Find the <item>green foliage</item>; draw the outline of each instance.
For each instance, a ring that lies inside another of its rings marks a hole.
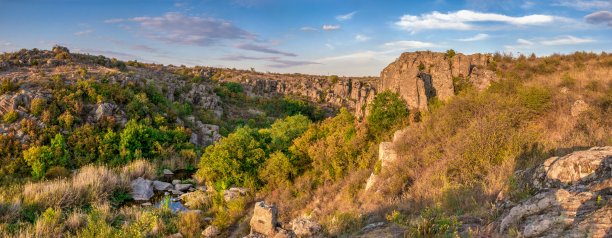
[[[369,127],[374,135],[380,135],[386,132],[406,119],[408,115],[408,110],[405,102],[398,93],[386,91],[376,95],[370,106],[370,113],[366,118]]]
[[[234,184],[240,186],[256,187],[257,169],[262,165],[266,155],[261,144],[258,140],[259,135],[256,130],[246,127],[242,127],[211,146],[207,147],[201,158],[197,175],[201,180],[228,185]]]
[[[538,113],[548,108],[551,97],[551,93],[548,89],[541,87],[526,87],[524,88],[520,88],[518,92],[519,99],[524,106],[529,109],[533,112]]]
[[[323,116],[321,112],[317,110],[315,106],[305,101],[298,99],[292,98],[287,96],[281,99],[274,100],[267,103],[263,106],[267,113],[271,115],[278,115],[278,117],[283,117],[296,115],[300,114],[306,116],[313,121],[319,121]]]
[[[19,117],[19,113],[17,111],[13,110],[11,110],[4,114],[2,117],[4,123],[10,123],[8,124],[15,122]]]
[[[46,146],[32,146],[23,152],[24,159],[32,169],[32,176],[36,179],[42,178],[45,174],[48,167],[54,162],[52,150]]]
[[[464,77],[454,77],[452,78],[454,91],[455,95],[456,95],[464,91],[473,86],[469,79]]]
[[[409,230],[412,237],[434,237],[438,236],[451,235],[455,234],[462,224],[455,217],[451,217],[447,216],[438,208],[427,208],[422,211],[418,219],[411,225]]]
[[[10,79],[6,78],[2,80],[2,81],[0,84],[0,95],[10,92],[16,91],[19,87],[17,84],[13,83]]]
[[[420,62],[418,66],[418,70],[421,71],[425,70],[426,67],[425,66],[423,63],[424,62]]]
[[[259,176],[261,180],[266,182],[269,186],[274,187],[288,184],[296,174],[297,172],[291,163],[290,159],[286,155],[279,151],[277,151],[271,155],[269,159],[267,159],[265,163],[259,172]]]
[[[456,52],[452,49],[450,49],[446,51],[446,57],[450,59],[452,59],[456,54]]]
[[[329,77],[328,75],[328,79],[332,84],[336,84],[339,80],[339,77],[336,75],[330,75]]]
[[[58,133],[55,136],[51,141],[51,145],[50,147],[52,155],[55,159],[57,164],[63,166],[69,165],[68,164],[70,157],[69,151],[67,149],[66,143],[64,138],[63,135]]]
[[[46,109],[47,103],[45,99],[41,98],[36,98],[32,100],[30,107],[30,111],[33,115],[38,116]]]
[[[305,116],[298,114],[298,115],[286,117],[286,118],[277,120],[268,128],[260,130],[259,133],[263,135],[267,139],[266,143],[269,152],[278,151],[287,150],[291,144],[293,140],[304,133],[308,129],[312,122]]]

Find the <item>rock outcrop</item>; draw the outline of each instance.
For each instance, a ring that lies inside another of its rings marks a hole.
[[[365,189],[370,190],[378,181],[378,173],[384,169],[388,168],[391,164],[396,161],[398,157],[397,153],[393,147],[393,142],[383,142],[379,144],[379,159],[378,163],[376,170],[370,176],[367,181]]]
[[[427,108],[428,101],[435,97],[442,100],[446,100],[455,94],[453,81],[453,77],[466,78],[476,87],[481,89],[485,88],[489,85],[490,81],[495,79],[495,73],[487,69],[487,65],[491,62],[491,56],[484,54],[477,54],[469,55],[457,54],[451,57],[444,53],[425,51],[404,53],[394,62],[385,68],[381,73],[380,82],[378,86],[378,91],[388,91],[398,92],[407,103],[409,109],[413,109],[422,110]]]
[[[533,188],[539,191],[536,195],[506,211],[499,221],[499,232],[504,235],[511,229],[515,230],[522,237],[608,237],[612,235],[612,146],[606,147],[595,147],[588,150],[574,152],[562,157],[553,157],[545,161],[541,166],[523,173]]]
[[[253,215],[250,221],[251,231],[252,234],[255,233],[263,235],[270,237],[273,237],[276,232],[276,228],[278,224],[277,217],[277,210],[276,206],[272,205],[268,205],[263,201],[256,203],[254,208]]]

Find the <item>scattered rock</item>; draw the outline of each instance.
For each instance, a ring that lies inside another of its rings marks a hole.
[[[170,170],[168,169],[164,169],[163,172],[164,176],[171,176],[175,174]]]
[[[373,223],[369,224],[362,228],[362,232],[366,232],[376,229],[385,225],[385,223],[383,222],[375,222],[377,223]]]
[[[148,202],[144,202],[146,203],[142,203],[141,206],[152,206],[152,203]]]
[[[305,217],[299,217],[294,219],[290,222],[290,224],[291,228],[297,236],[302,237],[310,237],[319,234],[322,228],[320,224]]]
[[[588,110],[589,105],[585,102],[582,100],[576,100],[573,104],[571,108],[571,116],[575,117],[579,115],[583,112],[587,110]]]
[[[268,236],[268,237],[272,237],[275,235],[277,224],[278,224],[277,219],[277,208],[273,205],[266,205],[264,201],[261,201],[256,203],[254,208],[253,215],[249,223],[251,227],[251,234],[256,233]]]
[[[154,193],[152,184],[154,183],[150,180],[142,179],[144,178],[140,177],[131,182],[132,194],[132,198],[137,201],[147,201],[153,197]]]
[[[202,232],[202,236],[207,237],[214,237],[219,235],[220,234],[220,230],[215,226],[213,225],[211,225],[207,227]]]
[[[176,191],[177,190],[183,192],[185,192],[194,185],[190,184],[181,184],[179,183],[174,185]]]
[[[158,191],[168,191],[173,189],[174,188],[172,184],[165,182],[159,181],[155,180],[157,181],[153,181],[153,185],[155,190]]]
[[[178,233],[173,234],[171,235],[165,237],[167,238],[182,238],[183,236],[180,232]]]
[[[181,180],[175,179],[177,180],[172,180],[172,184],[174,185],[182,183],[181,182]]]

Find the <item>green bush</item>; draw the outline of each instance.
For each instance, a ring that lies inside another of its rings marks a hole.
[[[335,84],[339,81],[339,77],[336,75],[330,75],[332,76],[328,76],[328,80],[333,84]]]
[[[211,146],[207,147],[201,158],[199,165],[199,169],[196,175],[200,180],[217,183],[217,186],[224,187],[234,184],[240,186],[244,186],[253,187],[257,186],[257,171],[265,159],[266,155],[261,143],[258,140],[259,135],[256,130],[246,127],[240,127],[235,131]]]
[[[4,114],[2,118],[4,123],[8,123],[9,124],[15,122],[19,117],[19,113],[17,111],[13,110],[10,111]]]
[[[42,178],[45,174],[47,169],[53,161],[53,155],[51,149],[46,146],[37,147],[39,146],[32,146],[24,151],[23,154],[24,159],[31,168],[32,170],[32,175],[35,179]]]
[[[41,114],[46,108],[47,104],[46,100],[42,98],[36,98],[32,100],[30,107],[30,111],[33,115],[37,116]]]
[[[446,51],[446,57],[450,59],[452,59],[456,54],[456,52],[452,49],[450,49]]]
[[[529,109],[533,112],[541,112],[548,108],[551,97],[551,92],[547,88],[539,87],[527,87],[519,89],[518,94],[519,99],[524,106]]]
[[[298,114],[298,115],[286,117],[286,118],[277,120],[268,128],[259,130],[259,133],[263,135],[267,139],[266,142],[269,152],[278,151],[286,151],[289,147],[294,139],[298,137],[304,133],[309,127],[311,125],[311,121],[305,116]]]
[[[370,105],[370,113],[366,118],[369,127],[374,135],[380,135],[388,131],[393,127],[404,121],[408,116],[408,109],[405,102],[398,93],[386,91],[376,95],[373,101]]]
[[[12,82],[10,79],[6,78],[2,80],[2,81],[0,84],[0,95],[10,92],[16,91],[19,87],[19,86]]]
[[[296,175],[296,171],[289,159],[286,155],[281,152],[275,152],[266,161],[262,168],[260,169],[259,174],[261,180],[266,182],[270,187],[275,187],[289,183],[294,176]]]

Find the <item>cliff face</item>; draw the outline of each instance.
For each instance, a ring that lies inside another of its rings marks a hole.
[[[262,74],[251,73],[223,80],[239,82],[245,86],[246,91],[252,94],[266,97],[280,95],[293,95],[305,98],[310,101],[329,105],[337,108],[344,107],[353,110],[358,118],[363,118],[367,113],[367,104],[373,100],[376,93],[376,78],[339,78],[336,80],[332,80],[327,77],[320,76],[300,75]]]
[[[425,51],[404,53],[395,61],[385,68],[381,73],[380,81],[378,87],[379,91],[383,91],[387,90],[391,91],[398,92],[407,103],[410,109],[417,109],[421,110],[427,108],[427,102],[434,97],[442,100],[446,100],[455,94],[453,82],[454,77],[466,78],[476,87],[480,89],[486,88],[495,77],[495,73],[487,69],[491,56],[484,54],[477,54],[469,55],[457,54],[451,57],[444,53],[440,53]]]

